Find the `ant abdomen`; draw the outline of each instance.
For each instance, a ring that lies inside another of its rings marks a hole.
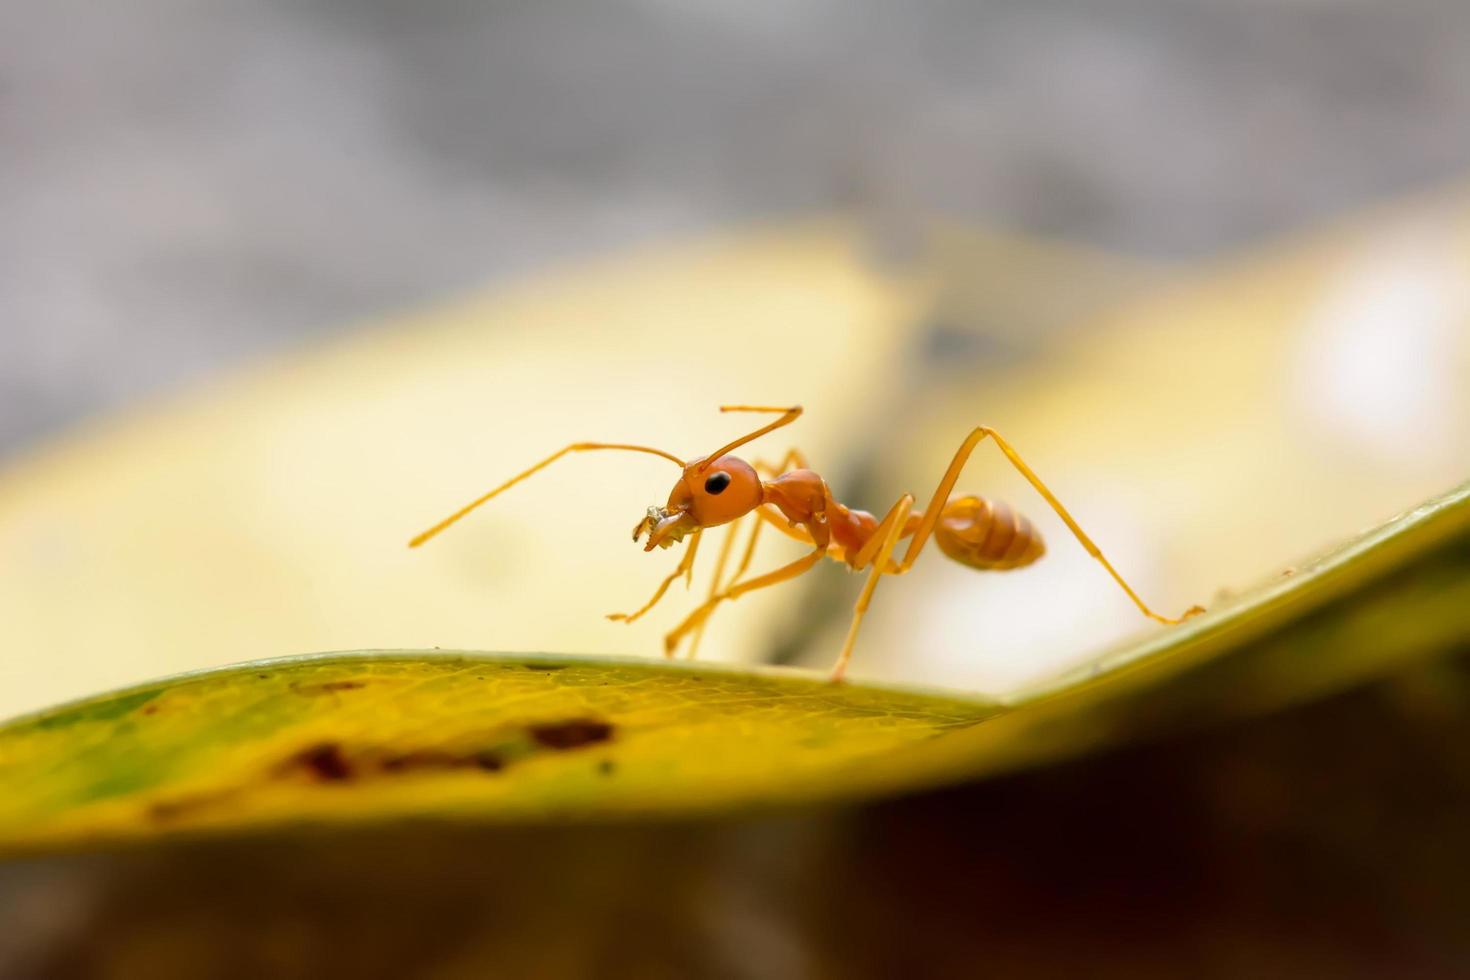
[[[942,552],[950,558],[969,567],[985,570],[1007,570],[1030,565],[1044,554],[1045,548],[1041,535],[1027,518],[1013,511],[1008,505],[974,496],[952,497],[945,505],[935,529],[935,539]]]

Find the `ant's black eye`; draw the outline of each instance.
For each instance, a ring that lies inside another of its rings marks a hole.
[[[731,481],[730,475],[725,471],[713,473],[706,481],[704,487],[705,492],[712,495],[717,495],[723,492],[729,485]]]

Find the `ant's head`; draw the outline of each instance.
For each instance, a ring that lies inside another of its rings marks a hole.
[[[695,459],[686,464],[681,477],[672,490],[664,507],[649,507],[646,515],[634,529],[633,540],[637,542],[645,531],[649,534],[643,550],[650,551],[657,547],[667,548],[695,530],[727,524],[752,511],[763,502],[763,488],[756,470],[747,462],[733,455],[722,455],[712,460],[705,458]]]

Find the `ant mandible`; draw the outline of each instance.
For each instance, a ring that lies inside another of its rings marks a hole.
[[[635,543],[646,533],[645,553],[690,539],[681,561],[644,606],[630,614],[610,614],[609,619],[631,623],[649,611],[681,575],[689,581],[703,530],[737,522],[753,512],[757,519],[735,574],[721,587],[736,528],[724,540],[708,598],[665,637],[665,654],[671,658],[686,635],[694,633],[689,654],[692,659],[709,616],[720,603],[796,578],[826,558],[846,563],[852,571],[871,569],[856,604],[848,633],[831,675],[834,682],[844,677],[864,615],[881,576],[907,573],[932,535],[945,556],[974,569],[1003,571],[1030,565],[1044,554],[1043,540],[1030,521],[1003,504],[972,495],[950,497],[957,479],[976,446],[988,437],[1051,507],[1092,557],[1096,558],[1144,615],[1170,626],[1204,610],[1196,605],[1174,620],[1151,611],[1046,486],[1001,435],[987,426],[975,427],[957,451],[925,510],[914,512],[915,497],[904,493],[882,519],[838,502],[821,476],[809,468],[802,454],[793,448],[779,464],[751,463],[729,454],[735,449],[794,421],[803,413],[800,406],[786,408],[722,405],[720,412],[780,413],[780,417],[711,453],[687,462],[659,449],[640,445],[586,442],[571,444],[493,489],[411,540],[410,547],[418,547],[486,502],[569,453],[596,450],[621,450],[656,455],[677,464],[683,471],[663,507],[651,506],[632,531]],[[764,522],[813,548],[807,555],[763,575],[742,581]],[[901,559],[894,559],[895,546],[906,536],[911,540]]]

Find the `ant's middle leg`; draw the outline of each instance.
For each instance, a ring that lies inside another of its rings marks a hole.
[[[819,562],[826,554],[825,549],[817,549],[786,565],[751,580],[734,584],[724,589],[697,608],[665,637],[665,655],[672,657],[684,635],[697,628],[721,602],[737,599],[743,594],[791,580],[807,571]]]
[[[879,579],[883,575],[898,572],[891,565],[891,556],[906,527],[915,499],[906,493],[891,509],[855,558],[856,568],[862,568],[868,562],[872,562],[869,574],[855,606],[852,620],[841,651],[832,671],[831,678],[834,682],[842,679],[853,651],[861,623]]]
[[[774,514],[763,505],[755,510],[756,518],[742,556],[735,571],[722,586],[723,571],[736,535],[734,523],[724,542],[716,567],[715,577],[711,584],[708,600],[713,600],[721,588],[728,588],[738,583],[751,564],[763,525],[767,523],[774,524],[794,539],[813,547],[815,542],[803,529],[791,526],[785,519]],[[687,654],[688,659],[694,660],[708,621],[707,615],[696,631]]]
[[[758,459],[751,462],[752,466],[759,471],[763,471],[772,477],[781,475],[792,469],[808,469],[809,465],[803,453],[798,449],[794,447],[787,451],[779,463],[773,465]]]
[[[775,527],[789,538],[808,545],[814,545],[814,541],[809,532],[803,527],[794,525],[778,512],[773,509],[771,505],[762,505],[754,511],[761,520]]]

